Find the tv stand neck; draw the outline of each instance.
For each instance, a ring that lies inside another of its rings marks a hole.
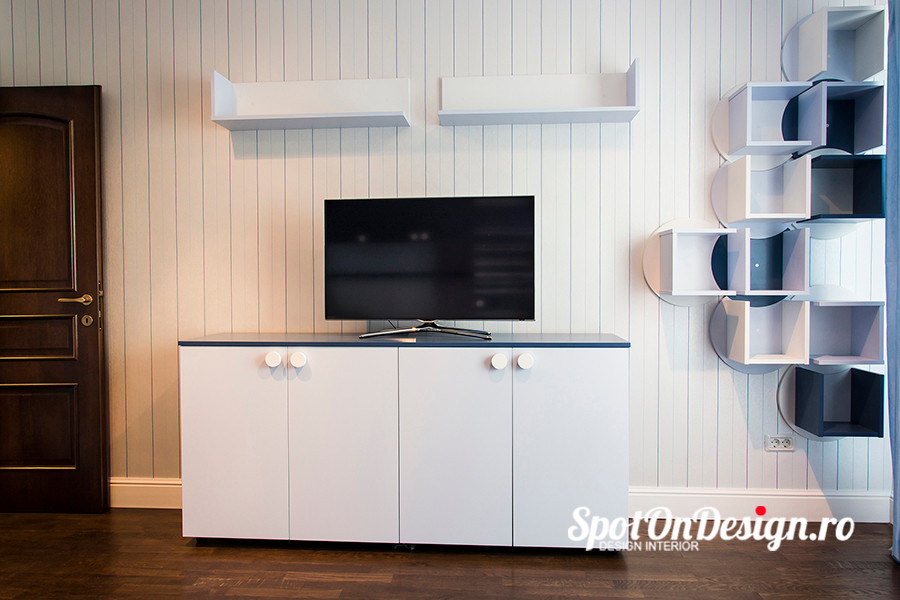
[[[430,332],[443,333],[477,338],[485,340],[491,340],[491,334],[487,331],[450,327],[440,325],[434,320],[422,320],[420,324],[406,328],[390,328],[362,334],[358,337],[361,339],[379,336],[410,334]]]

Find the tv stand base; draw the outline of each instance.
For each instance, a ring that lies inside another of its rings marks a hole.
[[[392,328],[361,334],[358,338],[363,339],[372,337],[394,335],[422,333],[430,332],[443,333],[477,338],[485,340],[491,340],[491,334],[485,331],[469,329],[450,327],[438,325],[436,321],[422,321],[421,324],[412,327],[404,328]]]

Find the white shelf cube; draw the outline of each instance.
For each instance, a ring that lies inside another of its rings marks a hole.
[[[783,232],[769,238],[751,239],[749,229],[740,229],[728,237],[728,287],[735,290],[739,295],[758,296],[789,296],[809,293],[809,263],[810,233],[809,229],[803,228]]]
[[[233,83],[214,70],[212,77],[212,121],[230,130],[250,130],[359,127],[396,127],[409,126],[410,102],[410,79],[369,79],[310,81]]]
[[[750,155],[788,155],[808,148],[812,142],[804,138],[784,140],[782,129],[782,121],[786,107],[791,100],[809,88],[810,83],[756,82],[748,82],[728,98],[728,154],[733,156]]]
[[[820,9],[796,25],[786,36],[782,51],[782,68],[789,80],[818,80],[863,81],[878,74],[886,68],[886,44],[887,22],[884,8],[878,7],[828,7]]]
[[[810,354],[812,363],[820,365],[840,365],[883,364],[884,356],[883,341],[884,337],[884,302],[813,302],[810,311]]]
[[[885,106],[885,86],[879,83],[854,83],[823,81],[802,93],[798,100],[798,135],[810,141],[810,147],[799,151],[805,152],[821,148],[832,148],[846,151],[851,154],[859,154],[883,146],[885,142],[884,110]]]
[[[767,306],[751,307],[749,302],[725,298],[722,302],[727,316],[726,335],[726,350],[728,358],[738,363],[752,365],[806,364],[809,360],[809,302],[782,301]]]
[[[438,113],[440,123],[445,126],[468,125],[566,123],[607,122],[630,122],[639,111],[639,61],[635,59],[626,73],[525,75],[513,76],[445,77],[441,79],[441,108]]]
[[[739,226],[757,223],[784,223],[810,218],[811,176],[811,160],[808,156],[789,161],[772,169],[756,171],[752,170],[749,156],[721,166],[716,178],[725,177],[725,185],[713,185],[712,200],[719,215],[727,226]],[[715,197],[724,193],[725,198]]]
[[[660,293],[675,296],[714,296],[733,295],[736,291],[721,289],[715,279],[712,269],[712,259],[713,249],[721,236],[737,233],[735,229],[710,228],[706,229],[671,229],[660,232]]]

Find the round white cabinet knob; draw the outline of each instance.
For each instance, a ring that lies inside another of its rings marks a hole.
[[[265,355],[265,362],[268,367],[273,368],[278,367],[282,362],[282,358],[279,352],[275,351],[271,351]]]
[[[535,361],[533,355],[527,353],[517,356],[517,364],[519,368],[527,370],[533,367]]]
[[[498,353],[493,355],[490,362],[493,368],[498,370],[502,370],[506,368],[508,364],[508,359],[506,355]]]
[[[290,355],[290,362],[291,366],[298,369],[301,368],[307,364],[307,356],[302,352],[295,352]]]

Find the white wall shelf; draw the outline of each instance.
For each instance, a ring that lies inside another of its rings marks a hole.
[[[841,150],[851,154],[860,154],[885,145],[884,111],[885,87],[879,83],[854,83],[823,81],[804,92],[798,98],[797,132],[800,137],[810,140],[810,145],[797,152],[805,152],[822,148]]]
[[[745,365],[770,365],[807,364],[809,359],[809,302],[782,301],[766,306],[752,307],[748,301],[732,300],[725,297],[721,304],[727,316],[725,331],[725,355],[734,362]]]
[[[233,83],[214,70],[212,77],[212,120],[230,130],[300,129],[313,128],[372,127],[409,127],[410,101],[410,79],[360,79],[313,81]]]
[[[794,26],[785,38],[782,48],[782,70],[789,81],[808,81],[824,79],[846,81],[862,81],[879,74],[886,67],[886,26],[885,9],[876,7],[853,7],[849,8],[821,8]]]
[[[793,138],[785,139],[782,129],[782,120],[789,102],[810,87],[810,83],[748,82],[719,102],[715,109],[712,120],[712,136],[717,149],[722,156],[729,160],[733,157],[748,155],[760,155],[783,156],[785,161],[792,153],[808,148],[812,142],[807,139]]]
[[[542,75],[480,77],[445,77],[441,79],[441,108],[438,112],[440,123],[446,126],[463,125],[569,123],[604,122],[630,122],[639,111],[639,61],[635,59],[626,73]]]
[[[810,349],[811,363],[821,365],[840,365],[883,364],[884,302],[813,302],[810,309]]]
[[[743,157],[733,162],[724,164],[717,172],[711,190],[711,203],[719,221],[728,227],[752,226],[758,224],[783,224],[783,227],[775,227],[771,234],[785,228],[789,222],[810,218],[811,170],[811,159],[805,156],[767,170],[752,170],[749,157]]]
[[[704,229],[669,229],[660,232],[660,293],[664,295],[681,296],[723,296],[736,294],[734,290],[720,288],[716,281],[713,270],[713,249],[721,237],[736,233],[735,229],[708,228]]]
[[[810,232],[806,228],[785,231],[767,238],[752,239],[748,229],[739,229],[735,234],[728,236],[728,287],[736,290],[738,294],[752,296],[789,296],[809,293],[809,262]]]

